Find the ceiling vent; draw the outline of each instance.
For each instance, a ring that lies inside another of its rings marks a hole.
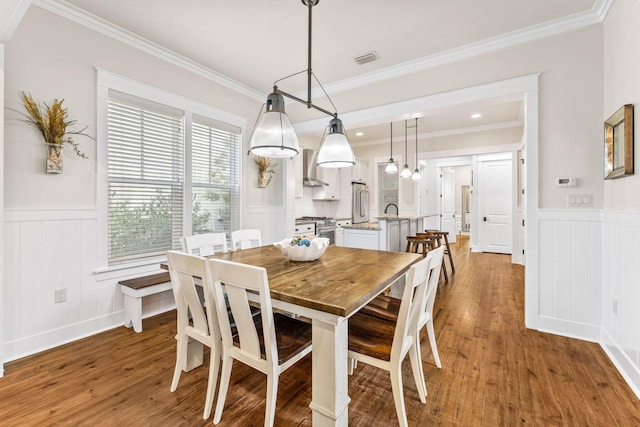
[[[363,65],[377,60],[380,58],[376,51],[371,51],[356,57],[354,59],[359,65]]]

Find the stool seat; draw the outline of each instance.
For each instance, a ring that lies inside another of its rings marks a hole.
[[[407,243],[406,252],[417,253],[422,253],[423,258],[427,256],[427,252],[435,248],[436,243],[433,237],[427,236],[407,236]]]
[[[425,230],[425,233],[416,233],[416,236],[430,236],[436,239],[436,247],[445,246],[445,253],[448,257],[451,269],[451,274],[455,273],[455,268],[448,240],[448,236],[449,232],[445,231],[437,230]],[[442,270],[445,277],[445,281],[448,282],[448,276],[444,259],[443,257],[443,261]]]

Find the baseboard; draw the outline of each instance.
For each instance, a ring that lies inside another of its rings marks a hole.
[[[9,342],[4,344],[4,363],[12,361],[72,342],[112,329],[119,327],[123,327],[123,311],[118,311],[105,316],[99,317],[69,325],[59,329],[48,331]],[[175,304],[167,304],[162,306],[158,305],[149,307],[145,305],[143,313],[143,319],[150,317],[175,309]],[[131,327],[131,333],[135,333]]]
[[[533,329],[543,332],[591,342],[600,343],[601,330],[600,326],[596,325],[564,320],[545,316],[538,316]]]
[[[638,399],[640,399],[640,371],[605,330],[602,330],[602,338],[600,345],[625,381],[627,383]]]

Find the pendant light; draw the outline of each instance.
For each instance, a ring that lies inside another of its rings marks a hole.
[[[257,156],[272,158],[281,158],[292,157],[296,155],[300,152],[299,144],[297,136],[285,112],[283,96],[274,91],[274,92],[268,95],[264,113],[259,119],[250,139],[250,152]]]
[[[416,167],[414,172],[412,176],[411,175],[412,180],[416,181],[421,179],[421,175],[419,171],[418,162],[418,118],[415,118],[415,149],[416,149],[415,153],[415,157]]]
[[[331,119],[326,129],[317,157],[317,166],[331,168],[349,167],[355,165],[355,157],[349,142],[342,121],[336,117]]]
[[[391,121],[390,126],[391,129],[390,134],[390,157],[387,165],[384,172],[387,173],[396,173],[398,172],[398,168],[392,156],[393,150],[392,146],[393,132],[393,125]]]
[[[400,171],[400,176],[403,178],[407,178],[411,177],[411,172],[408,165],[407,160],[407,122],[405,119],[405,163],[401,172]]]
[[[249,152],[254,155],[266,157],[291,157],[297,155],[300,151],[298,139],[292,126],[285,112],[284,103],[284,97],[288,98],[324,113],[332,117],[325,131],[317,156],[317,166],[324,167],[346,167],[355,165],[355,157],[342,122],[339,118],[335,106],[321,84],[312,72],[311,65],[312,51],[312,8],[318,4],[320,0],[301,0],[308,9],[308,42],[307,69],[293,74],[276,81],[273,87],[273,91],[267,98],[264,115],[256,121],[256,125],[251,135]],[[305,72],[307,76],[307,99],[305,100],[278,89],[277,83],[287,78],[295,76]],[[333,107],[334,111],[332,112],[313,104],[311,100],[311,89],[312,77],[317,82]]]

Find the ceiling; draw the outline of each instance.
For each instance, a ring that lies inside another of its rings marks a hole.
[[[332,98],[348,96],[348,86],[366,79],[384,80],[384,76],[400,72],[404,68],[418,67],[425,61],[481,43],[493,43],[499,40],[546,29],[571,28],[597,14],[605,0],[438,0],[321,0],[313,9],[312,66],[314,73]],[[36,0],[37,3],[70,8],[116,26],[233,81],[262,102],[276,80],[307,68],[307,8],[298,0],[181,0],[108,0]],[[420,138],[523,125],[521,101],[507,100],[467,105],[442,111],[411,112],[412,117],[420,116],[418,126]],[[349,128],[349,139],[355,144],[389,141],[389,122]],[[306,80],[303,75],[281,81],[279,88],[306,98]],[[294,122],[306,120],[307,109],[287,100],[287,109]],[[372,51],[376,52],[380,59],[359,66],[353,58]],[[394,122],[394,138],[404,139],[404,122]],[[313,93],[313,103],[326,97]],[[474,113],[481,113],[481,118],[471,119]]]

